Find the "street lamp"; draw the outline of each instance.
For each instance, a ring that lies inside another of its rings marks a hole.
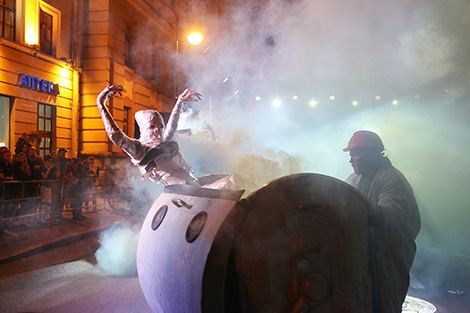
[[[175,66],[175,71],[174,86],[174,90],[175,96],[177,96],[178,86],[179,81],[178,80],[178,74],[179,70],[178,66],[179,66],[178,62],[179,56],[180,51],[179,42],[180,41],[176,40],[176,45]],[[189,43],[194,46],[201,44],[204,38],[204,37],[200,32],[194,31],[193,30],[186,38]]]
[[[188,42],[193,45],[198,45],[203,41],[204,37],[203,35],[198,32],[191,32],[187,37]]]

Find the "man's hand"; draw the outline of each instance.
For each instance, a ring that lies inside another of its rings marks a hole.
[[[190,101],[198,101],[202,99],[202,95],[200,93],[193,91],[188,90],[190,89],[186,89],[178,96],[178,100],[181,101],[185,102]]]

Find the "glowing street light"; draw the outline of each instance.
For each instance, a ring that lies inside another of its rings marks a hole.
[[[260,101],[261,99],[261,97],[260,96],[256,96],[255,99],[256,101]]]
[[[397,100],[393,100],[392,104],[395,105],[399,104],[398,103],[398,101]]]
[[[359,105],[358,104],[358,101],[354,101],[351,103],[355,106]]]
[[[317,105],[317,101],[315,100],[311,100],[309,104],[311,107],[315,107]]]
[[[174,85],[174,94],[177,95],[177,91],[179,90],[179,83],[178,79],[179,73],[179,58],[180,50],[179,46],[180,44],[179,40],[176,40],[176,53],[175,64]],[[204,37],[200,32],[194,31],[193,31],[186,37],[188,42],[192,45],[197,45],[201,44],[204,38]],[[227,77],[224,81],[224,84],[228,79]],[[208,48],[207,46],[206,50],[206,52]],[[34,0],[30,0],[28,1],[32,1]]]
[[[273,101],[273,106],[277,108],[281,106],[281,101],[278,99],[277,99]]]
[[[298,98],[298,96],[297,95],[293,95],[292,99],[295,100],[299,99]]]
[[[334,101],[336,99],[334,95],[332,95],[328,98],[332,101]]]
[[[204,36],[198,32],[194,32],[190,34],[187,37],[188,42],[193,45],[197,45],[201,44],[204,38]]]

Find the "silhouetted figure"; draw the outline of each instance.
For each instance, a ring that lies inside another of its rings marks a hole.
[[[415,239],[420,229],[420,217],[418,207],[411,187],[403,174],[393,167],[389,159],[383,154],[384,148],[382,141],[378,135],[369,131],[359,131],[354,133],[344,151],[348,151],[351,157],[350,162],[355,172],[346,179],[346,182],[356,188],[370,201],[371,205],[369,212],[369,252],[371,261],[370,268],[372,276],[372,288],[374,304],[374,313],[400,313],[409,285],[410,278],[409,274],[416,251]]]

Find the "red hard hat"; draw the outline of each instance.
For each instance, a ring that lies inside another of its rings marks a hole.
[[[342,150],[346,152],[354,148],[361,147],[373,147],[380,148],[382,152],[384,150],[384,146],[380,137],[375,133],[371,131],[361,130],[356,132],[355,132],[349,141],[348,146]]]

